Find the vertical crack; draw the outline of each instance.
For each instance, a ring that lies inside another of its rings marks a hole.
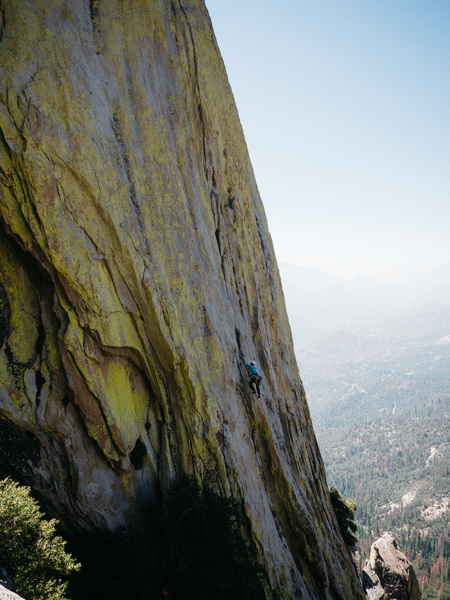
[[[29,83],[33,81],[37,73],[37,70],[30,79],[28,83],[23,87],[22,94],[24,95],[16,95],[15,98],[10,96],[10,91],[8,86],[6,83],[4,94],[0,94],[0,102],[4,107],[12,125],[14,125],[19,135],[22,147],[20,151],[25,152],[27,148],[27,141],[24,134],[25,124],[29,121],[29,117],[31,106],[31,100],[26,94],[25,89]],[[2,143],[9,148],[9,147],[2,133]],[[19,113],[22,113],[21,118],[19,118]],[[0,19],[0,26],[1,24],[1,17]]]
[[[0,349],[4,342],[4,341],[8,339],[10,331],[10,309],[8,299],[5,291],[3,287],[0,282]]]
[[[95,33],[98,33],[99,27],[99,11],[98,0],[89,0],[90,16],[91,22]]]
[[[5,10],[3,6],[4,5],[0,5],[0,43],[3,39],[3,32],[5,28],[6,24],[5,14]]]
[[[199,101],[198,106],[198,113],[202,131],[203,149],[204,169],[206,178],[208,178],[208,174],[206,150],[206,129],[202,105],[198,74],[198,65],[196,48],[192,28],[188,19],[186,11],[182,4],[182,0],[179,0],[179,5],[185,19],[191,42],[193,58],[194,74],[195,84]]]
[[[45,382],[45,378],[42,374],[41,370],[36,371],[36,390],[35,401],[36,407],[39,406],[40,402],[42,389]]]
[[[89,0],[89,7],[91,24],[92,24],[94,42],[96,47],[96,54],[99,55],[102,53],[102,45],[100,24],[101,22],[101,18],[99,6],[99,0]]]
[[[123,136],[118,117],[116,113],[114,113],[112,119],[112,129],[120,149],[120,153],[122,160],[130,191],[130,197],[140,224],[142,221],[142,213],[137,198],[136,190],[132,176],[132,172],[130,159],[123,139]]]

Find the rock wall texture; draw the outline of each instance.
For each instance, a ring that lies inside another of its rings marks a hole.
[[[15,593],[10,591],[9,589],[0,584],[0,600],[23,600],[23,598]]]
[[[215,473],[223,492],[241,499],[249,519],[251,536],[267,569],[270,588],[284,598],[360,598],[362,593],[332,513],[326,480],[297,367],[274,253],[232,93],[203,0],[0,0],[0,463],[2,472],[16,476],[44,499],[48,509],[70,529],[109,528],[136,523],[149,504],[162,494],[176,472]],[[238,355],[254,358],[264,375],[262,400],[251,395]]]
[[[369,560],[363,570],[363,585],[370,600],[421,600],[421,594],[417,579],[412,566],[406,557],[400,550],[394,537],[390,533],[386,533],[372,544]]]

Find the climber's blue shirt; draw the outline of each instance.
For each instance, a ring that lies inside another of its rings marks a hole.
[[[246,361],[242,361],[245,366],[250,369],[250,370],[253,376],[254,374],[258,375],[258,372],[255,365],[251,365],[244,362]]]

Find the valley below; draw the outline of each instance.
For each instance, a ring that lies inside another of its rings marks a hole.
[[[343,497],[354,499],[358,508],[356,516],[361,564],[368,558],[371,543],[387,530],[394,534],[402,550],[413,563],[425,600],[450,599],[450,436],[449,423],[450,401],[450,319],[449,268],[424,275],[421,286],[379,284],[364,278],[347,282],[339,282],[323,273],[290,265],[280,265],[299,365],[317,438],[326,465],[328,484],[337,487]]]

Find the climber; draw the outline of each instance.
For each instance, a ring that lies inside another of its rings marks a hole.
[[[247,367],[250,378],[248,383],[252,391],[252,393],[256,393],[258,398],[261,398],[260,385],[262,377],[258,372],[254,360],[247,364],[242,357],[241,360],[245,367]]]

